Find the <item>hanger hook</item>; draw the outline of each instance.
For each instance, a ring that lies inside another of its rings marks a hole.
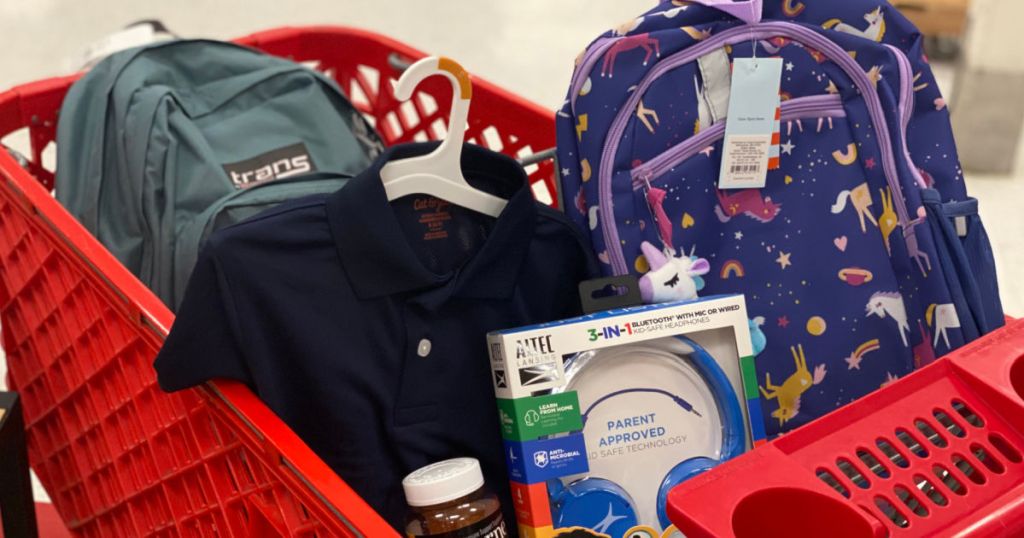
[[[448,132],[439,145],[428,154],[394,160],[385,163],[379,172],[389,201],[411,194],[428,194],[492,217],[498,217],[508,201],[483,190],[479,190],[467,181],[462,171],[461,158],[472,92],[469,74],[456,62],[448,58],[434,56],[421,59],[409,67],[394,85],[393,94],[398,101],[406,101],[412,98],[414,90],[425,79],[434,75],[444,75],[453,87],[453,94],[448,126]]]
[[[447,57],[429,56],[416,62],[407,68],[396,83],[394,89],[394,96],[401,101],[405,101],[411,98],[414,90],[422,81],[434,75],[444,75],[452,84],[456,99],[470,100],[472,96],[472,86],[468,72],[457,62]]]
[[[468,120],[469,103],[472,96],[472,84],[468,73],[458,62],[443,56],[429,56],[419,60],[406,69],[395,85],[394,94],[399,101],[405,101],[411,98],[416,87],[425,79],[435,75],[443,75],[451,83],[453,91],[452,105],[448,123],[448,134],[433,154],[450,154],[457,164]],[[450,152],[444,151],[453,146],[459,150]]]

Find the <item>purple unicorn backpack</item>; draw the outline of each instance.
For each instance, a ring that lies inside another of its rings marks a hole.
[[[565,211],[588,235],[607,275],[639,274],[645,301],[664,301],[727,293],[745,293],[754,331],[758,388],[746,397],[760,399],[769,436],[786,432],[867,393],[1004,324],[991,248],[977,211],[977,200],[968,198],[944,102],[929,67],[918,31],[886,1],[702,0],[665,2],[598,37],[578,58],[567,100],[557,113],[558,157]],[[777,169],[770,171],[763,189],[718,190],[733,60],[754,57],[782,57]]]

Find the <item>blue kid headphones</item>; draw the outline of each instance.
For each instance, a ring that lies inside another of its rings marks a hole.
[[[671,525],[666,512],[667,495],[671,489],[682,482],[742,453],[745,448],[746,432],[740,403],[730,381],[715,359],[705,350],[693,341],[684,337],[675,337],[669,341],[670,349],[653,350],[649,345],[625,346],[576,354],[565,362],[567,384],[558,391],[578,390],[574,382],[580,378],[576,375],[593,366],[601,366],[595,360],[603,353],[629,354],[631,346],[638,348],[632,353],[642,353],[678,368],[694,371],[713,398],[722,429],[722,443],[718,460],[707,457],[693,457],[676,464],[662,479],[656,498],[658,520],[663,529]],[[623,536],[625,532],[641,523],[641,515],[631,495],[623,487],[611,480],[594,475],[565,484],[561,479],[550,479],[547,484],[555,529],[579,526],[593,529],[616,538]],[[631,393],[643,393],[672,400],[687,413],[714,420],[714,414],[706,410],[699,410],[681,396],[664,389],[647,386],[630,387],[620,374],[612,374],[617,376],[613,383],[625,383],[627,387],[609,392],[594,400],[582,413],[584,432],[591,412],[618,396]],[[613,360],[629,360],[619,354]],[[601,370],[590,368],[592,375]]]

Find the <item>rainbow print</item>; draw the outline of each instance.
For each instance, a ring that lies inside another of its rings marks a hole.
[[[852,354],[844,359],[847,362],[849,370],[855,369],[859,369],[863,356],[870,352],[880,350],[880,341],[877,339],[873,339],[860,344]]]
[[[856,162],[858,155],[856,144],[850,143],[845,150],[837,150],[832,153],[833,158],[841,165],[848,166]]]
[[[733,276],[740,278],[745,277],[745,271],[742,265],[738,260],[730,259],[725,262],[722,267],[720,273],[720,279],[728,279]]]
[[[791,0],[783,0],[782,7],[783,13],[788,17],[793,18],[799,16],[804,10],[806,6],[801,2],[797,2],[795,3]]]

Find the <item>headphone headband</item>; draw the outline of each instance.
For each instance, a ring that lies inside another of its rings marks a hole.
[[[679,463],[669,471],[660,484],[656,501],[659,521],[664,529],[672,523],[668,520],[665,505],[668,492],[681,482],[743,452],[745,448],[746,432],[740,401],[732,384],[716,360],[702,347],[684,336],[676,336],[674,344],[686,351],[671,353],[692,367],[706,384],[714,399],[722,424],[722,444],[718,460],[705,457],[690,458]],[[636,521],[638,516],[633,500],[623,488],[610,480],[598,477],[587,477],[565,487],[559,478],[549,481],[548,488],[556,521],[556,527],[580,525],[585,514],[592,512],[589,507],[608,506],[619,497],[623,497],[617,504],[633,511],[630,521]],[[630,393],[650,393],[669,397],[685,411],[704,417],[692,404],[682,397],[663,389],[652,387],[630,387],[605,394],[590,404],[582,414],[584,430],[590,413],[599,405],[614,397]],[[584,357],[593,357],[602,350],[576,354],[565,361],[566,372],[579,371],[582,365],[576,363]],[[555,392],[568,390],[568,386]],[[613,349],[620,351],[628,346]]]

